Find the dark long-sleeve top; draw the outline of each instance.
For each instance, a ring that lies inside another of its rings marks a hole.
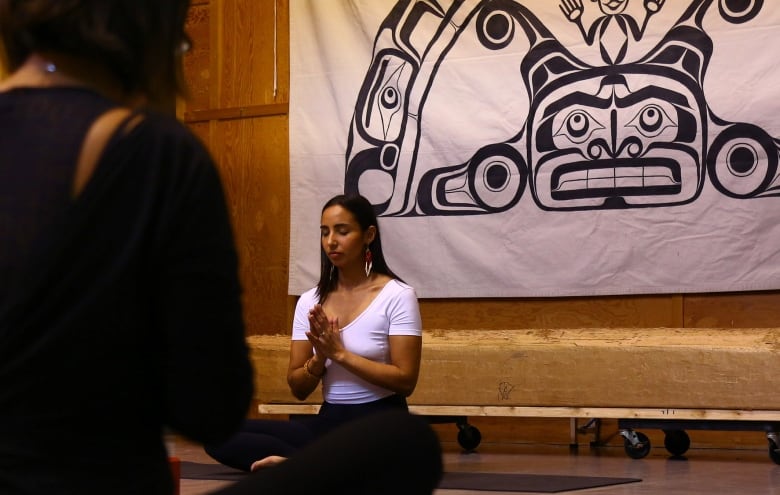
[[[81,146],[93,121],[115,104],[88,90],[73,88],[23,88],[0,93],[0,494],[55,494],[169,494],[171,485],[162,432],[167,427],[200,442],[218,442],[234,431],[247,413],[252,392],[252,373],[244,334],[236,253],[221,183],[212,159],[198,140],[174,118],[143,111],[140,123],[111,138],[83,192],[74,200],[71,189]]]

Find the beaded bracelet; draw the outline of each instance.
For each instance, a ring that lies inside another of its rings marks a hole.
[[[318,375],[314,373],[311,371],[309,366],[310,364],[311,358],[304,363],[303,368],[305,373],[310,376],[314,378],[319,380],[320,379],[324,376],[327,369],[323,370],[322,374]]]

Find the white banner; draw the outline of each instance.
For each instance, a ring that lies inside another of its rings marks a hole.
[[[315,285],[319,274],[319,226],[321,207],[328,198],[345,191],[362,193],[376,206],[388,264],[424,298],[521,297],[760,290],[780,288],[780,233],[778,159],[780,128],[780,75],[777,47],[780,43],[780,10],[759,0],[553,0],[520,2],[509,0],[292,0],[290,127],[291,205],[290,294],[298,294]]]

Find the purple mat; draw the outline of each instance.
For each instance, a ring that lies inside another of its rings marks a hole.
[[[248,473],[229,467],[220,464],[208,463],[200,463],[185,461],[181,461],[180,468],[180,478],[185,479],[212,480],[226,480],[237,481],[248,475]]]
[[[446,472],[439,486],[440,489],[448,489],[488,491],[555,493],[599,487],[637,482],[642,479],[630,478],[598,477],[584,476],[499,473]],[[181,479],[198,479],[238,481],[247,475],[247,473],[219,464],[199,463],[181,461]]]
[[[439,485],[439,489],[518,492],[554,493],[642,481],[640,479],[630,478],[597,477],[583,476],[493,473],[456,472],[449,472],[444,474],[443,478]]]

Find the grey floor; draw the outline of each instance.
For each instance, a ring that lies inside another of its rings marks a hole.
[[[445,471],[525,473],[642,478],[642,482],[565,492],[571,494],[647,495],[668,494],[723,494],[780,495],[780,466],[771,460],[767,449],[759,448],[723,449],[697,448],[694,444],[682,459],[671,458],[663,447],[653,447],[649,455],[642,459],[630,459],[620,446],[594,447],[584,445],[572,450],[566,445],[517,444],[481,444],[477,452],[464,453],[455,442],[444,442]],[[198,495],[207,494],[229,482],[181,479],[179,495]],[[176,455],[183,460],[198,462],[213,462],[198,446],[177,438],[174,449]],[[434,495],[456,495],[500,493],[525,493],[521,492],[496,492],[453,490],[437,490]]]

